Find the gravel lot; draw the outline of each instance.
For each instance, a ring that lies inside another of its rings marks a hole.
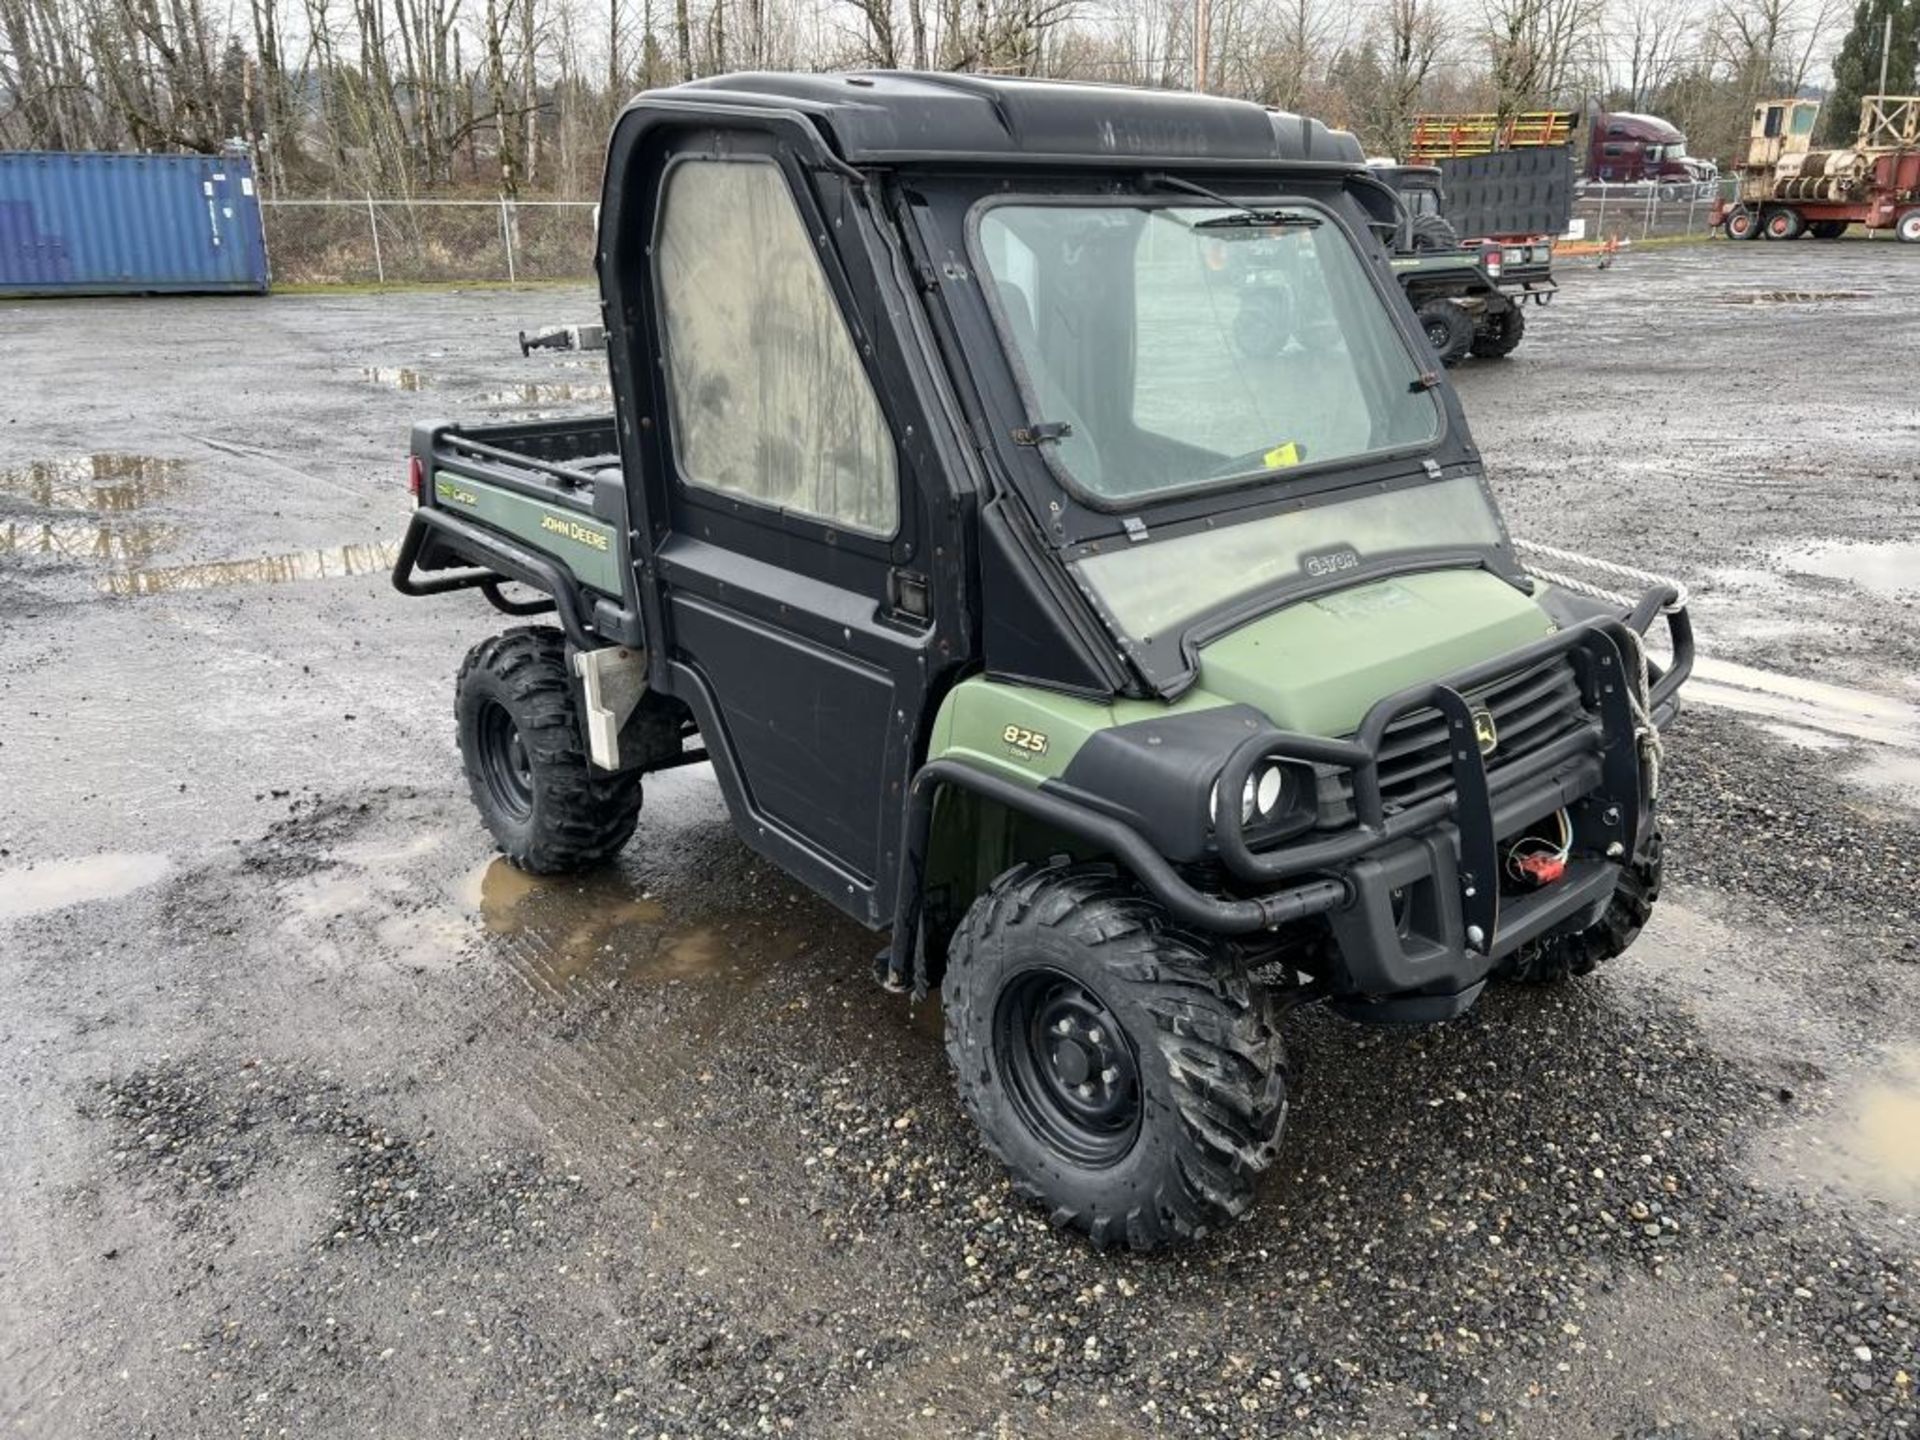
[[[870,981],[874,940],[744,852],[703,769],[651,781],[640,835],[615,872],[586,883],[536,884],[493,862],[460,784],[449,713],[454,666],[496,617],[469,597],[402,602],[383,573],[404,521],[401,448],[416,418],[593,407],[604,390],[591,363],[516,355],[514,330],[589,315],[585,291],[0,305],[9,397],[0,443],[0,1425],[29,1436],[1076,1435],[1909,1436],[1920,1422],[1920,429],[1919,253],[1888,243],[1806,243],[1629,254],[1608,272],[1576,271],[1511,362],[1467,365],[1455,377],[1516,531],[1676,572],[1693,584],[1709,670],[1667,749],[1673,884],[1639,946],[1596,978],[1549,993],[1492,992],[1462,1021],[1409,1032],[1301,1019],[1302,1086],[1285,1151],[1249,1221],[1196,1249],[1155,1259],[1096,1255],[1017,1203],[958,1112],[933,1016]]]

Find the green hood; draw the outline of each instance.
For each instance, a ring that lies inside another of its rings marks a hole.
[[[1409,574],[1294,604],[1236,629],[1200,650],[1197,689],[1224,700],[1251,704],[1282,729],[1333,736],[1352,733],[1374,701],[1406,686],[1432,679],[1545,637],[1556,628],[1543,610],[1511,585],[1483,571],[1460,569]]]

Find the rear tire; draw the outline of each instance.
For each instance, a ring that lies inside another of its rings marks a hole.
[[[1821,240],[1834,240],[1842,237],[1847,229],[1849,222],[1841,220],[1822,220],[1809,223],[1808,229],[1813,238]]]
[[[1440,214],[1419,214],[1411,217],[1409,224],[1409,238],[1412,248],[1416,251],[1450,250],[1459,248],[1460,242],[1458,233],[1453,225]]]
[[[1474,341],[1475,327],[1473,317],[1447,299],[1435,299],[1422,304],[1417,313],[1428,340],[1441,364],[1447,367],[1453,366],[1468,354]]]
[[[1799,238],[1805,227],[1805,222],[1797,211],[1789,209],[1777,209],[1766,213],[1761,226],[1767,240],[1787,241]]]
[[[571,873],[597,865],[617,853],[634,832],[643,797],[639,775],[610,776],[593,770],[585,749],[575,682],[569,673],[563,635],[549,627],[526,627],[507,630],[474,646],[464,659],[455,685],[458,738],[471,798],[502,853],[518,868],[537,874]]]
[[[951,940],[942,991],[948,1049],[962,1102],[1022,1196],[1046,1205],[1054,1225],[1083,1232],[1098,1246],[1150,1251],[1177,1239],[1197,1238],[1245,1213],[1257,1178],[1274,1157],[1288,1109],[1288,1078],[1274,994],[1252,982],[1238,953],[1225,942],[1179,929],[1159,906],[1109,863],[1017,867],[974,902]]]
[[[1497,315],[1491,316],[1477,329],[1471,344],[1471,353],[1476,357],[1490,359],[1506,358],[1520,344],[1525,332],[1524,309],[1518,304]]]
[[[1759,218],[1756,212],[1744,206],[1737,206],[1727,212],[1723,221],[1727,237],[1731,240],[1744,241],[1756,239],[1760,233]]]
[[[1630,947],[1650,917],[1661,890],[1663,837],[1657,827],[1649,841],[1645,858],[1623,869],[1608,908],[1598,923],[1582,931],[1550,937],[1524,947],[1508,958],[1497,973],[1500,978],[1527,984],[1552,984],[1591,973],[1601,962],[1617,957]]]

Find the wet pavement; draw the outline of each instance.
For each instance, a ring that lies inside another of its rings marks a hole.
[[[1430,1030],[1365,1030],[1316,1012],[1298,1022],[1299,1095],[1285,1148],[1247,1222],[1184,1254],[1102,1258],[1015,1202],[957,1110],[931,1005],[912,1009],[868,978],[875,941],[739,846],[703,768],[650,780],[639,835],[612,871],[582,880],[534,881],[493,858],[467,804],[452,742],[451,679],[464,648],[501,621],[469,596],[402,601],[383,574],[405,518],[404,435],[416,419],[597,404],[604,380],[578,357],[518,356],[514,332],[589,316],[585,292],[5,305],[10,388],[0,452],[0,1230],[0,1423],[18,1435],[1137,1435],[1908,1436],[1920,1377],[1920,620],[1910,558],[1920,538],[1920,332],[1909,247],[1811,243],[1674,250],[1575,274],[1510,362],[1469,364],[1456,379],[1515,530],[1686,578],[1710,661],[1667,751],[1673,884],[1637,947],[1593,980],[1548,993],[1491,992],[1465,1020]]]

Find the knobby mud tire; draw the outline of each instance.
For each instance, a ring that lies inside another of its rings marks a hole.
[[[463,764],[473,801],[503,854],[517,867],[535,874],[568,874],[597,866],[614,856],[632,836],[643,800],[638,775],[607,776],[593,770],[584,743],[576,683],[568,670],[564,637],[550,627],[518,627],[488,638],[467,653],[456,680],[456,716]],[[516,774],[503,779],[495,751],[504,716],[522,747]]]
[[[1233,946],[1185,930],[1111,864],[1053,865],[1012,870],[972,904],[951,942],[943,987],[947,1047],[963,1103],[1022,1196],[1045,1205],[1055,1225],[1084,1233],[1098,1246],[1144,1251],[1203,1236],[1243,1214],[1253,1200],[1256,1178],[1272,1161],[1286,1120],[1290,1080],[1275,993],[1253,982]],[[1119,1159],[1090,1167],[1064,1154],[1024,1119],[995,1046],[1006,1046],[997,1012],[1012,980],[1039,967],[1059,972],[1094,995],[1118,1022],[1131,1048],[1140,1102],[1137,1138]]]

